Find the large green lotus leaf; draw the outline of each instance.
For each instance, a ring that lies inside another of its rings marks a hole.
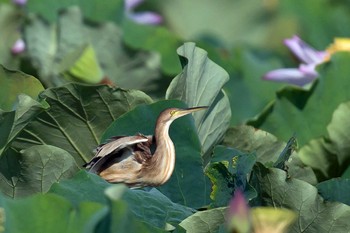
[[[82,203],[78,206],[74,207],[68,201],[63,198],[53,194],[41,194],[17,200],[11,200],[1,197],[0,204],[5,210],[6,217],[5,226],[5,232],[17,233],[30,232],[41,232],[60,233],[64,232],[71,233],[80,232],[93,233],[97,225],[107,213],[106,209],[101,204],[89,202]]]
[[[113,89],[106,86],[88,86],[76,84],[69,84],[59,87],[45,90],[40,96],[43,99],[50,105],[49,109],[39,114],[27,124],[15,139],[11,146],[17,150],[25,149],[33,145],[43,144],[52,145],[64,149],[74,157],[78,165],[86,163],[93,155],[92,150],[99,144],[101,136],[110,123],[124,113],[130,110],[139,104],[148,103],[152,101],[147,95],[140,91],[132,90]]]
[[[202,233],[204,232],[213,233],[218,231],[221,225],[225,223],[225,217],[227,209],[226,207],[219,207],[221,208],[216,208],[204,211],[200,211],[192,215],[181,222],[180,225],[182,227],[189,233]]]
[[[72,178],[64,180],[58,183],[54,183],[51,187],[48,193],[53,193],[64,197],[71,202],[74,206],[78,206],[81,202],[85,201],[92,202],[97,202],[104,205],[108,204],[108,201],[104,194],[105,189],[111,186],[111,184],[107,182],[95,174],[89,173],[87,171],[81,170],[72,177]]]
[[[346,88],[350,83],[349,74],[350,76],[350,67],[347,65],[350,58],[350,53],[341,53],[333,55],[330,62],[319,67],[320,76],[309,91],[290,87],[278,92],[276,101],[255,121],[252,124],[269,132],[281,139],[286,140],[295,133],[298,140],[299,145],[303,146],[311,140],[327,134],[326,127],[330,121],[333,113],[340,103],[350,100],[350,93]]]
[[[119,27],[115,24],[111,22],[98,24],[88,24],[84,19],[82,13],[78,7],[70,7],[62,12],[56,23],[49,24],[39,17],[35,15],[31,16],[26,25],[24,35],[27,42],[27,50],[31,61],[34,67],[38,70],[39,78],[44,82],[46,86],[57,86],[67,81],[61,77],[67,77],[69,81],[73,78],[78,81],[88,83],[97,83],[101,81],[102,76],[111,80],[119,86],[125,88],[148,90],[154,89],[156,85],[152,82],[159,77],[159,59],[152,54],[144,52],[132,52],[127,50],[123,44],[122,39],[122,33]]]
[[[230,127],[226,133],[223,141],[223,145],[229,146],[241,151],[249,153],[255,152],[257,156],[257,161],[264,163],[272,162],[276,161],[279,155],[285,146],[284,142],[280,141],[274,136],[268,132],[245,125]]]
[[[0,64],[12,69],[17,69],[19,65],[19,60],[17,56],[12,56],[11,49],[14,44],[16,40],[20,38],[20,33],[18,29],[23,20],[20,10],[13,5],[9,4],[0,3],[0,26],[1,30],[0,39],[1,42],[0,47]]]
[[[58,16],[59,11],[66,8],[70,6],[76,5],[80,7],[84,15],[88,18],[95,21],[101,21],[110,20],[117,21],[121,19],[124,9],[124,5],[122,0],[108,0],[103,2],[102,5],[100,1],[94,0],[87,0],[83,1],[75,0],[63,0],[59,1],[49,0],[45,1],[37,0],[32,0],[27,2],[27,10],[32,13],[37,13],[41,16],[46,20],[51,23],[55,22]]]
[[[0,112],[0,129],[1,133],[0,138],[0,155],[10,146],[12,141],[31,120],[37,115],[46,109],[45,103],[39,103],[30,97],[22,94],[18,96],[18,101],[16,105],[16,110],[9,112]]]
[[[247,177],[250,173],[256,161],[256,157],[255,153],[246,153],[238,152],[234,149],[230,148],[224,148],[221,146],[214,148],[213,158],[217,161],[219,156],[222,160],[218,162],[214,162],[212,161],[206,166],[205,173],[210,179],[212,183],[212,191],[210,196],[213,201],[212,206],[218,207],[219,206],[227,206],[235,191],[235,190],[239,189],[243,191],[245,196],[248,200],[256,197],[256,191],[251,187],[247,181]]]
[[[274,135],[262,130],[253,128],[253,127],[245,125],[240,125],[242,126],[230,127],[228,130],[223,141],[223,145],[229,146],[243,152],[250,153],[255,152],[257,157],[257,161],[262,163],[266,165],[271,165],[277,161],[279,156],[283,151],[286,145],[286,143],[277,139]],[[291,177],[303,180],[313,184],[317,183],[316,177],[314,173],[311,168],[304,165],[300,160],[299,153],[294,152],[291,157],[291,160],[286,163],[288,168],[288,173]]]
[[[175,145],[176,155],[176,160],[175,169],[169,181],[164,185],[159,187],[159,190],[173,201],[179,203],[192,207],[202,207],[208,203],[209,195],[209,189],[206,177],[203,172],[203,165],[201,157],[201,148],[194,124],[191,120],[191,116],[186,116],[176,120],[171,126],[169,134]],[[185,108],[186,106],[183,102],[174,100],[170,101],[161,101],[147,106],[143,105],[137,107],[133,110],[125,114],[119,118],[108,128],[103,137],[103,141],[113,136],[122,135],[133,135],[137,133],[141,133],[145,135],[153,135],[156,120],[161,111],[167,108],[174,107]]]
[[[335,201],[350,205],[350,199],[349,195],[350,189],[350,181],[349,179],[339,178],[334,178],[320,183],[316,186],[318,190],[318,191],[323,198],[328,201]]]
[[[350,230],[350,224],[348,220],[350,216],[350,206],[336,202],[325,202],[323,198],[319,195],[316,187],[298,179],[288,178],[286,173],[282,170],[274,168],[268,169],[261,164],[258,163],[254,169],[254,175],[251,183],[259,191],[258,204],[265,206],[271,206],[279,208],[288,208],[298,213],[298,218],[292,227],[290,232],[345,232]]]
[[[207,55],[207,52],[195,46],[195,43],[186,43],[177,50],[183,65],[183,71],[177,76],[173,80],[167,90],[166,95],[166,99],[178,99],[187,103],[190,107],[199,106],[208,106],[210,107],[208,111],[202,111],[194,114],[194,118],[198,133],[202,146],[203,151],[206,152],[214,146],[222,137],[229,125],[231,115],[230,104],[227,97],[222,90],[223,85],[228,81],[229,77],[225,70],[210,60]],[[204,158],[205,162],[209,159],[208,158]]]
[[[131,190],[127,189],[123,191],[119,198],[127,202],[131,212],[139,219],[145,222],[151,223],[151,224],[160,228],[164,227],[166,223],[179,224],[184,219],[192,214],[194,210],[182,205],[174,203],[156,189],[154,188],[148,191],[142,190]],[[117,184],[109,184],[101,178],[94,174],[81,171],[71,179],[62,181],[53,185],[49,192],[62,196],[71,201],[76,206],[85,201],[96,202],[103,204],[108,204],[109,202],[104,193],[107,188],[112,190],[113,196],[117,196],[117,189],[125,185]]]
[[[72,156],[62,149],[48,145],[37,145],[21,151],[19,153],[9,148],[2,156],[0,159],[1,174],[0,172],[0,188],[2,193],[13,198],[16,198],[30,195],[34,193],[44,193],[48,191],[52,184],[66,178],[70,177],[78,171],[78,168]]]
[[[23,72],[9,70],[4,67],[0,64],[0,107],[2,110],[9,111],[15,109],[15,104],[17,100],[17,96],[20,94],[25,94],[30,96],[35,99],[36,99],[39,93],[44,90],[44,88],[38,79],[32,76],[21,73]]]
[[[311,141],[300,150],[300,158],[305,164],[311,167],[317,172],[319,180],[328,179],[332,177],[339,177],[348,167],[350,163],[350,157],[349,148],[350,139],[348,132],[350,129],[350,122],[348,118],[350,111],[350,102],[349,101],[339,105],[337,109],[334,112],[330,123],[328,124],[327,129],[328,135]]]
[[[129,207],[129,203],[126,202],[120,199],[125,193],[128,188],[123,185],[116,185],[113,187],[108,188],[105,192],[110,201],[111,217],[111,221],[110,232],[118,232],[122,233],[127,232],[156,232],[167,232],[162,228],[158,228],[151,224],[150,222],[146,221],[141,222],[136,220],[131,210],[132,208]],[[141,201],[145,201],[142,198]]]
[[[230,80],[225,84],[224,89],[226,92],[230,101],[232,114],[231,123],[232,126],[243,123],[259,114],[264,108],[274,100],[276,91],[281,88],[283,84],[276,82],[267,81],[262,79],[263,75],[267,72],[281,67],[281,62],[272,58],[259,56],[255,54],[247,48],[243,48],[236,48],[228,52],[229,55],[222,55],[218,58],[211,58],[216,60],[230,75]],[[212,57],[217,53],[210,53]]]
[[[5,149],[8,143],[9,137],[11,133],[13,125],[15,118],[15,112],[4,112],[0,110],[0,128],[1,132],[0,137],[0,156]]]
[[[183,220],[193,214],[194,210],[189,208],[172,202],[166,197],[156,189],[151,189],[150,191],[138,190],[131,190],[127,188],[124,185],[118,184],[107,189],[106,192],[107,196],[112,199],[120,199],[125,201],[129,207],[134,216],[138,219],[148,223],[161,229],[165,229],[167,223],[175,224],[179,224]],[[122,194],[120,193],[122,188],[123,186],[124,190]],[[118,198],[119,194],[121,196]]]

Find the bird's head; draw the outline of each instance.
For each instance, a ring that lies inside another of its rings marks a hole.
[[[177,108],[169,108],[163,111],[159,116],[159,120],[167,122],[171,122],[175,120],[176,119],[194,112],[207,109],[209,107],[203,106],[199,107],[196,107],[183,109]]]

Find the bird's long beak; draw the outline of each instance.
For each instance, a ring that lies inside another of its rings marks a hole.
[[[185,116],[186,115],[197,111],[204,110],[208,108],[207,106],[198,106],[200,107],[195,107],[184,109],[178,110],[176,114],[177,117]]]

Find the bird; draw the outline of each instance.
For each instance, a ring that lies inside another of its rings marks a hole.
[[[194,112],[207,109],[205,106],[180,109],[182,108],[167,108],[160,113],[157,119],[155,127],[154,134],[146,136],[140,133],[132,136],[114,136],[96,148],[94,157],[87,163],[83,165],[88,171],[96,174],[111,183],[124,183],[130,188],[154,187],[159,186],[168,181],[172,174],[175,166],[175,147],[169,135],[169,128],[173,121],[179,118]]]

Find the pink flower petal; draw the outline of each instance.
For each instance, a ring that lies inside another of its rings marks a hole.
[[[134,21],[141,24],[150,24],[154,25],[159,24],[162,22],[163,18],[159,15],[155,13],[149,12],[143,12],[141,13],[136,13],[128,14],[129,18],[130,18]]]
[[[269,80],[279,82],[283,82],[300,86],[303,86],[313,81],[317,76],[317,72],[315,71],[316,73],[306,73],[301,69],[292,68],[288,68],[286,69],[279,69],[271,71],[264,75],[263,79],[265,80]],[[304,68],[306,67],[301,67]]]
[[[145,0],[125,0],[124,2],[125,6],[125,10],[128,11],[130,11],[143,2]]]
[[[313,48],[300,39],[298,36],[292,36],[294,37],[285,40],[284,42],[285,44],[298,59],[307,64],[316,63],[318,64],[323,62],[327,54],[325,51],[318,51]]]

